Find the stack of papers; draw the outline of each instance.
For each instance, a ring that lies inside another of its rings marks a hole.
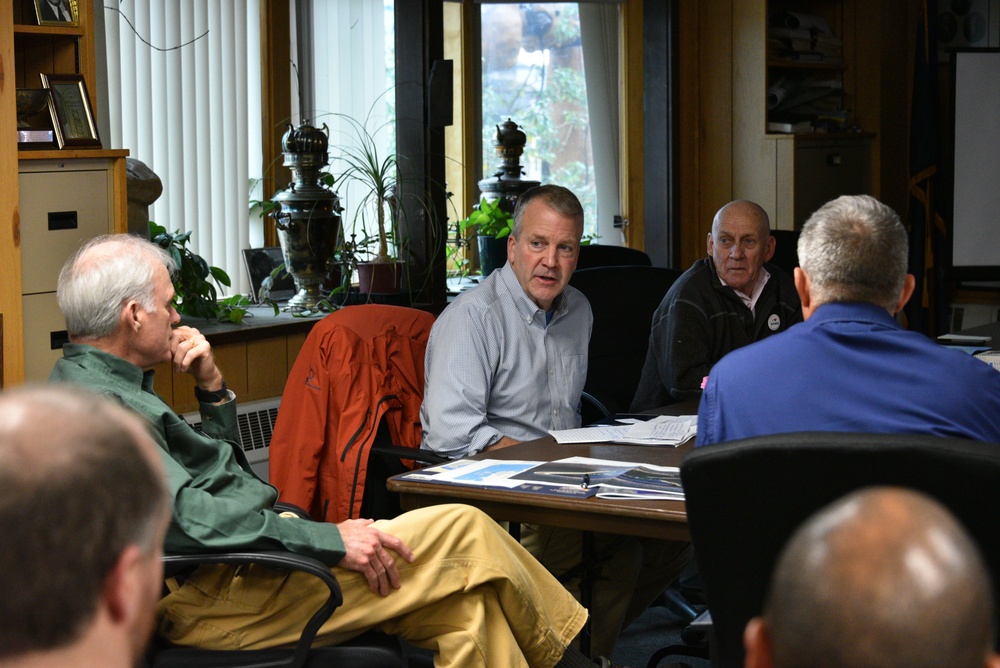
[[[623,425],[593,426],[578,429],[550,431],[551,435],[560,443],[595,443],[608,442],[630,444],[676,446],[695,436],[697,425],[697,416],[658,416],[647,421],[629,420]]]
[[[559,496],[582,497],[684,500],[678,468],[580,457],[572,457],[550,462],[511,460],[460,460],[414,471],[401,475],[403,479],[470,486]]]
[[[991,337],[987,336],[952,334],[946,334],[937,337],[938,341],[947,347],[958,349],[971,355],[985,352],[991,349],[990,343]]]

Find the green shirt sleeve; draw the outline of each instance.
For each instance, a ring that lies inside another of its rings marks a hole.
[[[259,549],[285,549],[317,558],[331,566],[336,565],[346,554],[338,528],[332,524],[279,516],[272,508],[278,496],[276,489],[259,479],[252,471],[240,446],[222,437],[232,434],[236,421],[236,406],[235,401],[220,405],[202,404],[203,432],[196,430],[169,409],[162,414],[162,421],[154,431],[162,448],[170,486],[174,501],[174,517],[167,534],[166,549],[170,552],[190,552],[202,550]]]
[[[113,397],[145,419],[152,436],[160,448],[174,505],[172,521],[167,533],[164,550],[171,553],[188,553],[208,551],[284,549],[314,557],[331,566],[336,565],[346,554],[337,525],[282,517],[272,510],[279,493],[254,474],[238,441],[236,402],[201,404],[202,426],[196,429],[173,411],[153,390],[153,375],[113,355],[83,344],[67,344],[50,380],[81,385]]]

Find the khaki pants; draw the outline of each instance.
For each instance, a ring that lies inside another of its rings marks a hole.
[[[403,586],[384,597],[372,592],[362,574],[333,567],[344,594],[344,603],[318,632],[320,643],[337,644],[373,627],[435,652],[435,665],[459,668],[481,666],[553,666],[584,625],[587,613],[564,588],[495,522],[477,510],[464,505],[442,505],[418,510],[375,524],[381,530],[402,539],[417,556],[412,564],[396,558]],[[254,649],[294,644],[303,626],[329,590],[313,577],[298,573],[281,573],[258,567],[203,566],[159,603],[159,634],[173,644],[223,649]]]
[[[682,572],[691,559],[690,543],[602,534],[593,534],[593,553],[599,557],[606,557],[594,575],[591,597],[591,656],[611,656],[621,630],[639,616]],[[533,525],[522,525],[521,542],[550,572],[559,577],[579,565],[583,556],[582,531]],[[579,600],[579,578],[573,578],[563,584]]]

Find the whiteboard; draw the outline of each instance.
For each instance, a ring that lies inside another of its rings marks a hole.
[[[955,126],[953,240],[952,261],[954,267],[983,266],[1000,267],[1000,51],[959,51],[952,54],[955,60]]]

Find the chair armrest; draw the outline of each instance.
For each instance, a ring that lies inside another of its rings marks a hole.
[[[370,452],[385,457],[395,457],[402,459],[413,460],[423,464],[434,465],[449,462],[448,458],[428,450],[392,445],[373,445]]]
[[[302,519],[310,519],[308,512],[302,508],[289,502],[278,501],[273,504],[274,511],[278,513],[291,513]]]
[[[607,418],[611,416],[611,411],[606,407],[604,403],[591,393],[584,391],[581,396],[582,403],[591,405],[603,418]]]
[[[326,601],[313,615],[304,627],[289,665],[296,666],[304,665],[315,635],[323,624],[343,602],[343,596],[338,582],[327,565],[317,559],[287,551],[263,551],[257,552],[238,551],[225,553],[207,553],[187,555],[164,555],[164,567],[187,567],[210,563],[237,564],[259,564],[277,569],[301,571],[317,577],[329,588],[330,594]]]

